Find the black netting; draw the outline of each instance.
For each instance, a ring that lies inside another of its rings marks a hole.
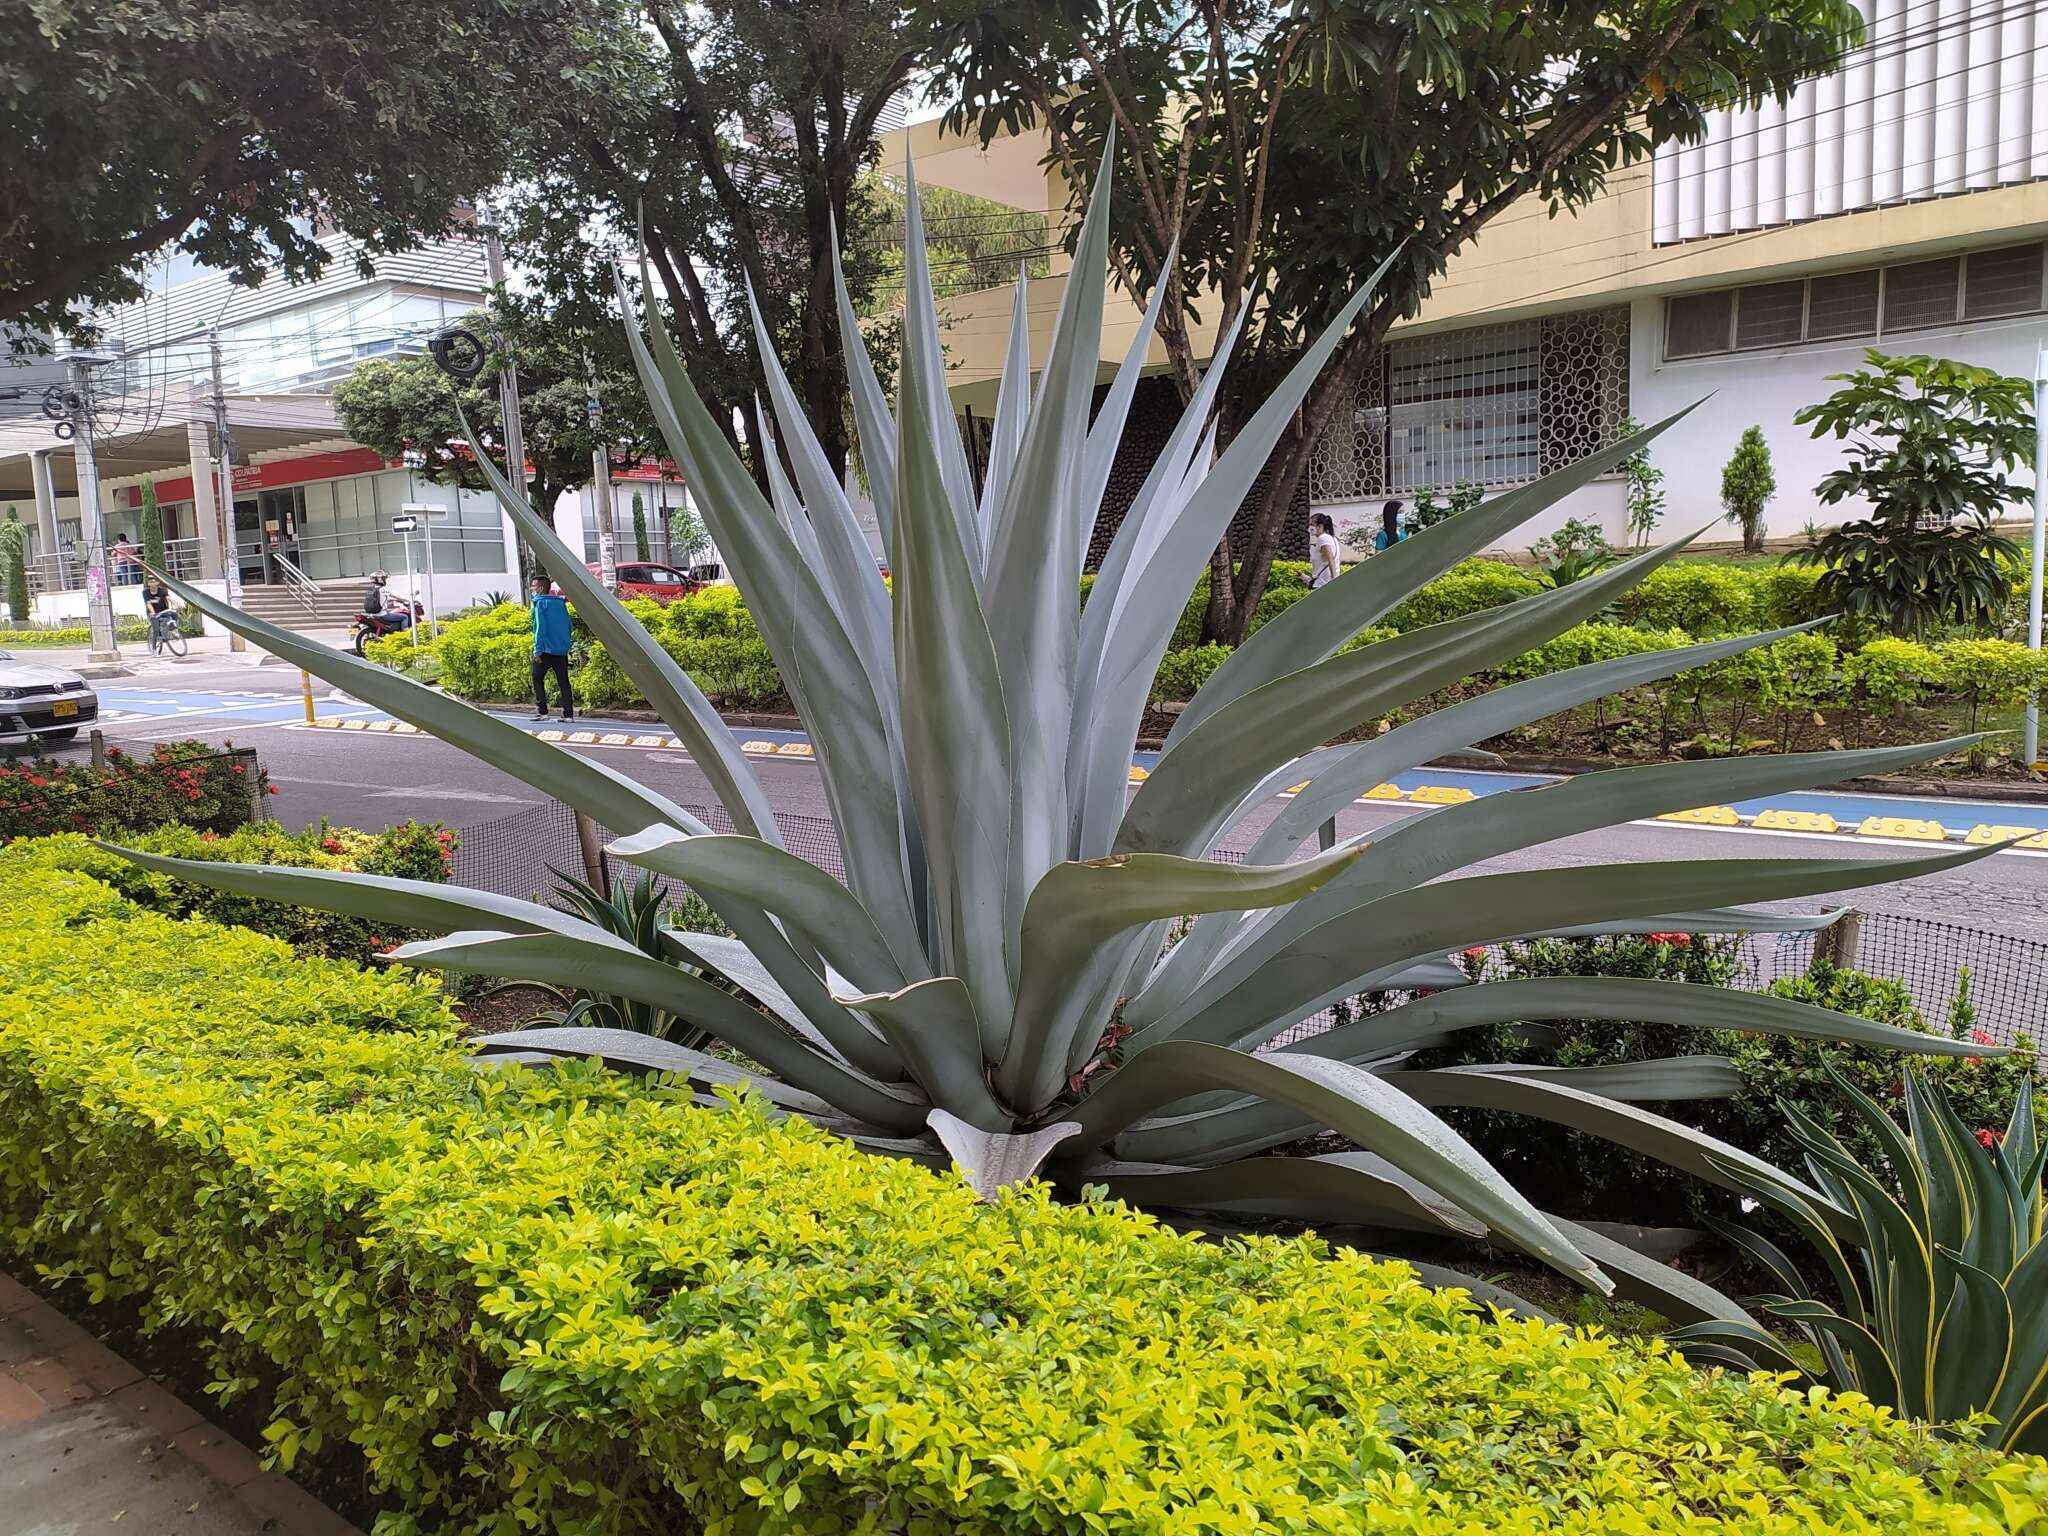
[[[2043,1000],[2048,998],[2048,943],[1926,919],[1885,914],[1864,915],[1852,940],[1835,932],[1751,936],[1744,941],[1737,984],[1753,990],[1808,969],[1818,945],[1841,945],[1838,962],[1906,985],[1931,1028],[1947,1028],[1966,969],[1975,1026],[2005,1045],[2024,1033],[2041,1044]],[[455,881],[503,895],[545,899],[555,883],[552,871],[584,875],[574,815],[567,808],[552,802],[464,831],[455,859]],[[845,873],[834,826],[825,818],[786,814],[778,819],[788,849],[842,879]],[[1348,1001],[1293,1024],[1270,1043],[1270,1049],[1314,1036],[1354,1017],[1360,1004]],[[718,832],[730,832],[734,824],[721,808],[692,805],[684,808]],[[1242,861],[1238,852],[1218,849],[1211,857],[1228,862]]]

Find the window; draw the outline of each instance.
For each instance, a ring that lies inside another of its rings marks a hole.
[[[1540,325],[1533,322],[1461,332],[1396,346],[1389,361],[1389,488],[1410,489],[1471,481],[1483,484],[1516,483],[1537,477],[1537,398]]]
[[[1680,358],[1724,352],[1730,349],[1732,304],[1732,292],[1723,292],[1675,297],[1668,304],[1667,357]]]
[[[1882,328],[1889,331],[1954,323],[1957,317],[1961,274],[1961,258],[1951,257],[1885,269]]]
[[[1965,277],[1964,319],[1971,320],[2025,314],[2042,309],[2043,247],[2036,243],[1970,254]]]
[[[1877,330],[1880,277],[1878,269],[1815,277],[1809,283],[1806,339],[1811,340],[1835,339],[1874,336]]]
[[[1802,339],[1805,281],[1793,281],[1745,287],[1737,292],[1735,345],[1739,350],[1797,344]]]
[[[2039,312],[2048,309],[2048,265],[2040,242],[1962,255],[1706,293],[1674,296],[1666,302],[1665,359],[1677,360],[1809,342],[1839,341]]]

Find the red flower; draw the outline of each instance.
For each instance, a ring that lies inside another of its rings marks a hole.
[[[1985,1031],[1981,1029],[1971,1029],[1969,1037],[1972,1043],[1988,1046],[1995,1044],[1994,1039]]]
[[[1647,936],[1651,942],[1678,948],[1689,947],[1690,935],[1682,932],[1652,933]]]
[[[279,793],[278,787],[273,784],[265,786],[265,792],[271,795],[275,795]]]
[[[2003,1138],[2003,1133],[1987,1128],[1979,1128],[1975,1134],[1980,1144],[1988,1151],[2002,1144]]]
[[[232,766],[232,770],[236,776],[245,776],[245,765],[237,763]]]
[[[1467,959],[1477,960],[1485,958],[1488,951],[1482,946],[1475,946],[1465,949],[1464,954]]]

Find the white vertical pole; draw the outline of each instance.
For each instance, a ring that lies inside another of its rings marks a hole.
[[[410,533],[403,533],[402,538],[404,550],[407,575],[407,600],[410,604],[416,595],[416,581],[410,544]],[[408,632],[411,636],[413,650],[417,653],[419,641],[419,623],[415,617],[409,614]]]
[[[2035,386],[2036,434],[2036,481],[2033,510],[2028,618],[2028,645],[2037,653],[2042,649],[2043,631],[2044,526],[2048,526],[2048,342],[2042,342],[2038,353]],[[2030,693],[2025,707],[2023,761],[2031,768],[2039,759],[2039,695]]]
[[[72,412],[74,463],[82,533],[87,549],[86,574],[90,644],[87,660],[95,664],[122,660],[115,637],[115,623],[107,564],[100,480],[95,453],[91,364],[75,357],[70,366],[75,406]]]

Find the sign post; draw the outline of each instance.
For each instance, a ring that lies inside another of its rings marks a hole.
[[[414,519],[423,536],[425,553],[426,617],[430,639],[437,637],[431,533],[433,519],[446,517],[450,509],[442,503],[407,502],[402,504],[399,515]]]
[[[419,520],[408,513],[402,512],[392,516],[392,529],[403,537],[407,578],[408,602],[412,602],[412,595],[415,589],[415,581],[410,539],[412,533],[419,527]],[[418,625],[414,616],[409,614],[408,631],[411,635],[413,648],[417,654],[418,646]]]
[[[2036,464],[2029,574],[2028,645],[2039,654],[2043,640],[2044,527],[2048,527],[2048,418],[2043,413],[2048,404],[2048,342],[2044,342],[2038,351],[2035,384],[2036,440]],[[2028,694],[2024,718],[2023,761],[2030,772],[2039,761],[2039,694]]]

